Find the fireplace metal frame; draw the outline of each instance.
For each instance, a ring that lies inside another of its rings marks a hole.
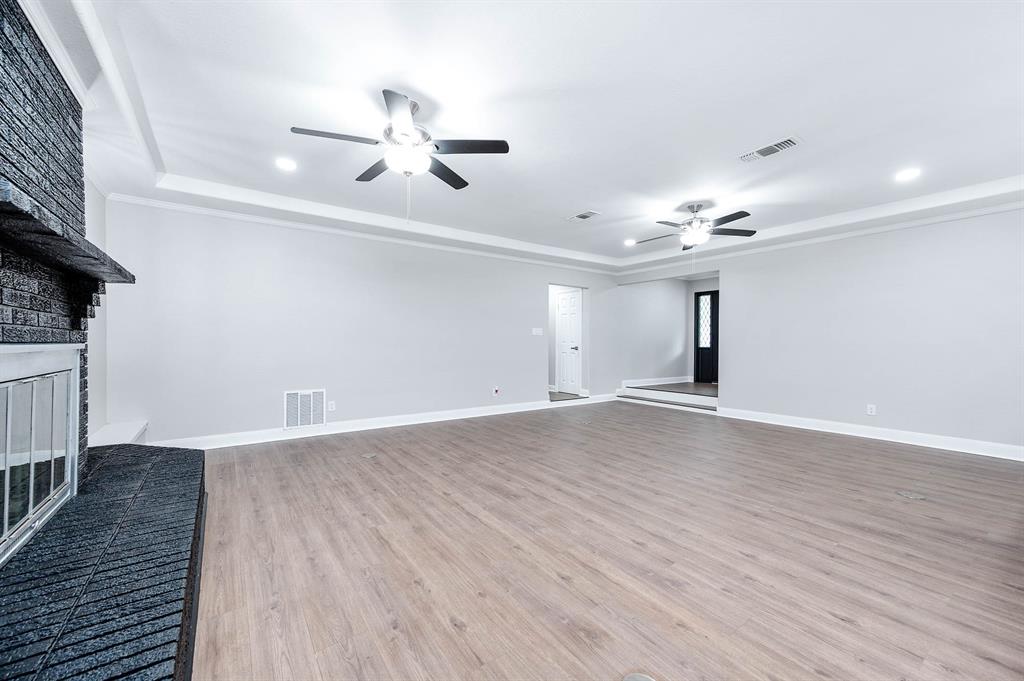
[[[66,457],[68,469],[64,489],[30,512],[26,522],[0,543],[0,565],[6,563],[53,515],[64,503],[77,494],[78,481],[80,385],[80,352],[86,348],[86,344],[0,344],[0,384],[25,378],[66,371],[70,372],[68,389],[69,401],[68,439]],[[6,490],[0,490],[0,495],[6,494]]]

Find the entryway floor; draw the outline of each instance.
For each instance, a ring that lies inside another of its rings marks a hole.
[[[549,398],[551,402],[557,401],[572,400],[581,399],[585,399],[585,397],[579,395],[567,393],[559,392],[549,392]]]
[[[713,397],[718,397],[718,384],[714,383],[706,383],[684,382],[644,386],[630,386],[628,387],[639,388],[646,390],[651,390],[678,393],[692,394]]]

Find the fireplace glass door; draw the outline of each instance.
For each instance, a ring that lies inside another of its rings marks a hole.
[[[68,477],[68,461],[70,401],[70,371],[64,371],[0,384],[0,477],[3,499],[1,525],[3,541],[45,509],[46,503],[65,488]]]

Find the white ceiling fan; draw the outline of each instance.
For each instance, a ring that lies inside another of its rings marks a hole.
[[[423,126],[414,123],[413,116],[419,109],[418,104],[406,96],[385,88],[383,94],[390,121],[382,133],[383,140],[352,135],[295,127],[290,128],[293,133],[360,143],[370,145],[384,145],[386,149],[382,158],[355,179],[361,182],[370,181],[389,169],[407,176],[429,172],[457,190],[468,186],[468,182],[436,158],[433,154],[502,154],[510,152],[508,142],[501,140],[434,140]]]
[[[674,236],[679,238],[682,245],[682,250],[685,251],[707,242],[711,236],[732,236],[749,237],[756,234],[756,230],[751,230],[727,228],[721,226],[751,215],[745,211],[739,211],[713,220],[697,215],[704,206],[701,202],[686,205],[691,214],[690,218],[679,223],[668,221],[658,221],[657,224],[673,227],[677,230],[672,233],[641,240],[628,239],[625,243],[628,247]]]

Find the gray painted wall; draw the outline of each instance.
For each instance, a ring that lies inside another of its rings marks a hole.
[[[1005,443],[1024,444],[1024,212],[1012,211],[720,260],[720,406]],[[867,403],[877,404],[877,417],[866,416]]]
[[[108,420],[149,419],[152,441],[280,427],[283,390],[324,387],[338,408],[327,419],[343,420],[547,399],[547,337],[531,335],[532,327],[547,327],[549,282],[584,286],[585,384],[592,394],[611,393],[625,377],[674,375],[678,369],[677,338],[683,333],[678,314],[664,314],[665,306],[684,307],[682,282],[618,288],[611,276],[467,254],[282,227],[114,201],[107,205],[107,251],[131,264],[139,282],[134,287],[111,287],[108,297]],[[502,388],[499,398],[489,395],[493,385]]]
[[[686,340],[687,295],[688,289],[686,282],[674,278],[618,287],[616,292],[621,302],[615,316],[615,330],[618,336],[617,344],[621,349],[620,380],[684,376],[688,344]]]
[[[108,301],[104,298],[100,306],[95,308],[95,317],[89,320],[88,346],[89,356],[89,375],[88,379],[89,401],[89,418],[88,429],[90,435],[107,424],[107,364],[106,323]],[[97,189],[93,183],[85,179],[85,207],[86,233],[89,241],[105,250],[106,238],[106,225],[105,196]]]

